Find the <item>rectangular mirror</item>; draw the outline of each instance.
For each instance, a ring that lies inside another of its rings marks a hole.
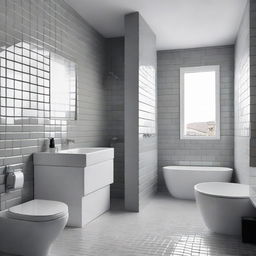
[[[35,44],[24,42],[19,42],[11,46],[0,48],[0,73],[1,89],[0,98],[1,102],[8,104],[1,105],[1,118],[5,118],[10,124],[15,122],[17,119],[40,118],[48,118],[56,120],[76,120],[76,66],[74,62],[66,58],[55,53],[52,53],[40,46]],[[21,104],[15,104],[20,100]]]
[[[50,64],[50,95],[51,109],[50,114],[51,118],[55,119],[74,120],[76,119],[76,67],[75,63],[63,57],[56,54],[51,53]]]

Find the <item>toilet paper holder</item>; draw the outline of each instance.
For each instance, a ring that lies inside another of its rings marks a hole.
[[[5,188],[6,192],[10,191],[11,190],[19,189],[23,188],[24,182],[24,177],[23,170],[20,168],[14,169],[9,166],[7,166],[6,169],[6,177]]]

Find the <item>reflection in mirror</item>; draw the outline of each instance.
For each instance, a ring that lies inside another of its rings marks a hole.
[[[8,124],[15,124],[20,123],[20,120],[35,118],[40,119],[50,118],[54,119],[69,120],[74,120],[76,117],[76,68],[75,63],[61,56],[52,53],[40,46],[30,43],[24,42],[20,42],[11,46],[0,48],[0,80],[1,120]]]
[[[51,118],[53,119],[76,120],[76,80],[75,63],[70,61],[63,57],[56,54],[51,54],[50,71],[50,76],[51,74],[50,80],[51,84],[50,88],[51,102]]]

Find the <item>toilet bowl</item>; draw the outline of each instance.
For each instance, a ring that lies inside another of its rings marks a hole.
[[[0,212],[0,252],[14,255],[31,256],[46,256],[52,243],[64,228],[68,219],[68,206],[61,202],[45,200],[31,200],[31,201],[12,207],[7,210]]]
[[[233,183],[219,182],[207,182],[205,183],[200,183],[195,186],[195,191],[196,201],[204,221],[206,225],[211,231],[222,234],[231,235],[240,235],[242,230],[241,225],[241,218],[245,216],[246,217],[256,217],[256,210],[253,206],[250,200],[249,191],[249,185]]]

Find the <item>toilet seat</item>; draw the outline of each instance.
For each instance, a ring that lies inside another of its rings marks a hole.
[[[9,208],[7,212],[8,217],[15,219],[29,221],[39,222],[46,221],[50,221],[67,215],[68,213],[68,206],[64,203],[56,201],[44,200],[35,199],[25,203]]]
[[[203,182],[205,183],[200,183],[194,186],[195,190],[203,194],[214,197],[230,198],[243,199],[247,199],[250,197],[249,194],[249,185],[236,183],[216,182]]]

